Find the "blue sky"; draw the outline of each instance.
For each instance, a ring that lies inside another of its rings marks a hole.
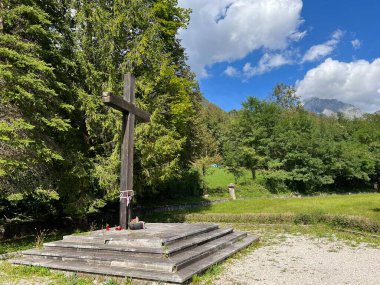
[[[207,99],[226,110],[239,109],[246,96],[255,96],[259,98],[267,98],[276,83],[283,82],[296,87],[298,96],[305,99],[310,97],[333,98],[355,105],[367,112],[373,112],[380,109],[380,1],[376,0],[250,0],[179,0],[179,6],[193,9],[188,29],[180,31],[179,36],[187,52],[189,65],[196,74],[203,94]]]

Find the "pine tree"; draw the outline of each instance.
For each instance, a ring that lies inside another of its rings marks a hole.
[[[64,150],[65,138],[72,130],[70,119],[74,107],[68,82],[71,64],[65,56],[68,55],[67,49],[69,45],[66,41],[64,18],[66,11],[65,7],[58,1],[7,1],[2,1],[0,44],[0,160],[0,197],[4,202],[24,209],[29,214],[47,212],[39,208],[52,210],[51,203],[59,199],[57,178],[66,170],[61,169],[64,158]]]
[[[136,130],[135,181],[137,196],[144,197],[164,192],[168,195],[174,195],[184,187],[197,146],[196,129],[196,115],[200,110],[198,88],[193,76],[185,62],[185,55],[176,36],[178,29],[186,26],[189,18],[189,11],[179,8],[176,1],[162,1],[131,0],[127,1],[81,1],[75,6],[76,36],[78,40],[77,54],[84,76],[88,81],[80,86],[81,108],[86,114],[86,128],[94,150],[95,176],[99,181],[100,187],[106,190],[105,199],[116,200],[118,195],[119,144],[121,123],[120,114],[103,107],[100,98],[101,92],[107,89],[122,94],[122,73],[130,72],[136,76],[136,97],[137,104],[152,114],[152,122],[147,125],[139,125]],[[178,186],[181,179],[183,186]]]

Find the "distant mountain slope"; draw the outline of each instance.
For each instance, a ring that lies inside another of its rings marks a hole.
[[[226,113],[228,113],[215,104],[211,102],[202,95],[201,98],[201,104],[204,108],[208,109],[206,108],[214,108]]]
[[[364,114],[361,110],[353,105],[342,102],[335,99],[322,99],[315,97],[310,98],[304,101],[304,109],[310,112],[318,114],[324,114],[322,115],[337,117],[338,113],[342,113],[345,117],[350,118],[355,118],[360,117]]]

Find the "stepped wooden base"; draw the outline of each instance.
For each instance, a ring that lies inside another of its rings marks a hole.
[[[250,236],[243,232],[234,232],[232,228],[222,229],[215,224],[197,224],[155,223],[146,225],[146,229],[133,231],[128,230],[116,231],[112,229],[108,231],[96,231],[78,235],[64,236],[63,240],[44,244],[44,248],[40,250],[36,249],[23,251],[23,258],[10,260],[15,264],[42,266],[58,270],[142,279],[178,283],[186,282],[194,275],[202,272],[212,265],[223,260],[254,242],[258,241],[258,237]]]

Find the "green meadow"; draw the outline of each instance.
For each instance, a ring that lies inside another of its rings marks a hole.
[[[228,185],[235,182],[234,176],[223,167],[217,168],[209,168],[206,175],[203,179],[206,187],[206,191],[210,199],[223,198],[229,198]],[[266,188],[261,185],[263,179],[259,171],[255,180],[252,179],[250,170],[242,169],[242,176],[238,180],[236,184],[236,194],[237,198],[250,198],[265,197],[269,197],[274,196]]]
[[[320,214],[348,215],[353,216],[359,216],[369,218],[380,222],[380,194],[375,193],[373,194],[360,194],[344,195],[322,196],[298,198],[263,198],[228,201],[229,202],[215,204],[200,211],[202,213],[228,213],[232,214],[253,213],[287,213]]]

